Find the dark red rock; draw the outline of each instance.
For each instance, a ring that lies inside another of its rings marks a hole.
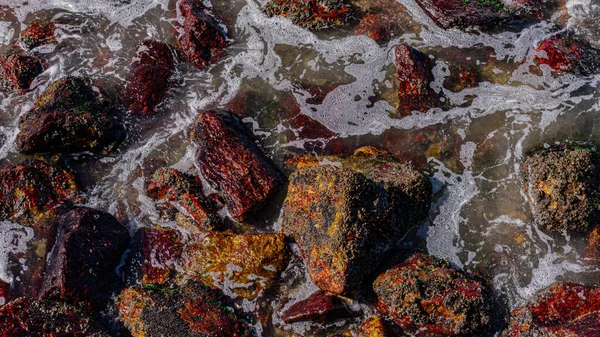
[[[583,285],[571,283],[557,283],[545,289],[541,290],[532,298],[512,312],[507,329],[502,333],[500,337],[528,337],[541,336],[564,337],[589,337],[600,336],[600,287]]]
[[[588,242],[584,251],[584,255],[586,259],[591,259],[596,261],[600,261],[600,227],[596,226],[588,235]]]
[[[199,114],[191,131],[190,138],[198,147],[196,154],[196,160],[205,179],[223,193],[228,209],[232,217],[239,221],[247,220],[254,213],[261,208],[282,183],[283,179],[281,175],[266,156],[254,143],[246,130],[237,118],[227,111],[207,111]]]
[[[377,308],[405,331],[414,332],[416,336],[459,336],[481,332],[490,322],[490,306],[491,293],[483,282],[461,271],[452,269],[447,261],[421,254],[414,254],[404,262],[391,268],[378,276],[373,285],[378,301]]]
[[[543,41],[536,49],[536,51],[545,53],[545,55],[535,56],[534,61],[538,64],[546,64],[556,71],[572,73],[583,76],[588,76],[600,72],[600,51],[593,48],[588,44],[575,38],[569,34],[557,34],[550,38]]]
[[[0,87],[16,90],[24,90],[29,89],[30,86],[35,77],[36,77],[44,71],[44,67],[41,61],[36,57],[23,54],[14,54],[7,57],[0,57]]]
[[[21,298],[0,308],[0,336],[7,337],[63,337],[109,337],[112,336],[93,319],[74,307],[64,303],[24,298]]]
[[[25,160],[21,164],[11,165],[0,168],[0,209],[0,220],[9,220],[24,225],[48,231],[65,209],[62,205],[82,202],[74,176],[60,167],[49,165],[39,160]]]
[[[182,34],[178,39],[178,46],[187,62],[201,69],[206,67],[220,57],[223,53],[224,49],[227,45],[226,36],[218,21],[214,17],[202,3],[201,1],[193,0],[183,0],[179,6],[181,14],[180,21],[183,21]]]
[[[153,200],[174,203],[185,210],[186,214],[195,221],[200,230],[205,231],[211,231],[220,228],[222,224],[210,200],[204,196],[202,189],[202,183],[199,177],[169,168],[161,168],[154,173],[153,178],[147,189],[147,193]]]
[[[128,251],[122,271],[125,281],[129,285],[140,284],[164,284],[173,278],[176,273],[176,266],[181,256],[183,249],[183,240],[181,234],[176,230],[168,228],[156,227],[151,228],[141,228],[135,233]]]
[[[49,44],[53,44],[57,43],[55,32],[56,26],[54,22],[49,22],[45,23],[38,21],[36,21],[23,31],[21,33],[18,42],[19,46],[25,50],[29,50],[41,46]]]
[[[56,243],[48,258],[43,287],[40,293],[40,297],[50,299],[59,299],[73,303],[85,302],[93,306],[101,304],[107,300],[117,279],[115,269],[120,262],[121,258],[129,243],[129,233],[111,214],[84,207],[78,207],[65,214],[59,219]]]
[[[142,42],[138,48],[136,56],[132,65],[132,74],[125,89],[124,96],[124,100],[129,110],[135,114],[144,116],[153,115],[156,111],[156,107],[166,98],[171,83],[170,79],[174,71],[175,64],[171,49],[166,43],[152,40],[147,40]]]
[[[316,30],[332,27],[337,27],[346,24],[350,19],[353,9],[342,0],[270,0],[262,10],[270,17],[279,16],[288,18],[295,24],[301,27]]]
[[[321,290],[319,290],[309,296],[308,298],[295,303],[285,310],[281,315],[283,322],[288,324],[303,321],[309,321],[324,324],[330,323],[336,320],[348,318],[355,315],[348,309],[346,305],[339,297]]]
[[[17,147],[20,153],[26,154],[41,153],[63,153],[68,154],[85,151],[104,152],[112,150],[121,137],[122,130],[110,112],[109,108],[99,95],[90,85],[87,79],[76,77],[64,77],[51,84],[37,101],[33,108],[20,118],[19,123],[20,132],[17,137]]]
[[[395,47],[395,64],[398,70],[399,100],[399,105],[396,113],[403,115],[408,115],[414,110],[422,112],[426,112],[431,108],[436,107],[440,105],[440,95],[433,90],[430,85],[434,78],[432,71],[433,63],[428,57],[419,51],[404,43]]]
[[[189,281],[180,287],[174,286],[136,286],[124,289],[117,299],[117,305],[119,312],[119,318],[130,331],[133,337],[154,336],[203,337],[247,337],[254,336],[252,329],[244,320],[240,319],[234,310],[222,295],[198,282]]]

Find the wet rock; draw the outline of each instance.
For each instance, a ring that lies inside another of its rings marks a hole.
[[[58,336],[75,336],[108,337],[112,335],[101,327],[96,321],[80,311],[76,308],[64,303],[24,298],[21,298],[0,308],[0,335],[14,337],[35,337]]]
[[[130,331],[133,337],[154,336],[203,337],[209,336],[220,337],[231,337],[254,336],[251,327],[244,321],[238,317],[232,307],[215,291],[197,282],[188,282],[181,287],[151,286],[135,286],[123,290],[117,300],[120,319]]]
[[[414,110],[422,112],[426,112],[431,108],[436,107],[440,105],[440,95],[433,90],[430,85],[434,79],[432,71],[433,63],[428,57],[419,51],[404,43],[395,47],[395,64],[398,70],[397,74],[398,78],[399,92],[399,105],[396,113],[403,115],[408,115]]]
[[[600,207],[600,195],[598,190],[600,175],[599,177],[596,166],[598,156],[596,152],[592,147],[571,145],[565,145],[541,150],[528,156],[523,163],[523,170],[526,192],[531,204],[534,220],[537,225],[547,230],[558,231],[582,232],[590,229],[590,222],[595,225]]]
[[[187,216],[191,217],[201,231],[211,231],[220,228],[222,224],[210,200],[204,196],[202,189],[202,183],[199,177],[170,168],[161,168],[154,173],[152,180],[147,189],[148,195],[155,201],[169,202],[173,203],[183,210]]]
[[[600,50],[594,49],[587,43],[574,38],[571,34],[566,33],[554,35],[550,38],[543,41],[535,50],[546,55],[535,56],[534,61],[538,64],[545,64],[549,66],[553,69],[560,72],[565,72],[583,76],[589,76],[594,74],[600,72]]]
[[[600,336],[600,287],[588,286],[571,283],[557,283],[545,289],[541,290],[532,298],[512,312],[507,329],[502,333],[500,337],[515,337],[552,336],[560,337],[575,336]]]
[[[427,215],[431,200],[431,184],[428,179],[410,165],[396,162],[386,153],[370,148],[360,148],[352,157],[325,157],[328,162],[341,163],[341,167],[321,165],[313,158],[307,156],[296,159],[297,171],[291,175],[281,222],[283,233],[294,237],[302,252],[309,273],[315,285],[324,290],[336,294],[349,294],[357,291],[364,277],[375,269],[377,262],[397,243],[411,227]]]
[[[348,309],[346,305],[339,297],[321,290],[319,290],[309,296],[308,298],[295,303],[288,308],[281,314],[281,318],[284,323],[289,324],[302,321],[309,321],[324,324],[330,323],[336,320],[348,318],[355,315]]]
[[[21,33],[17,44],[24,50],[30,50],[44,45],[57,43],[55,32],[56,28],[57,28],[54,22],[46,22],[36,21],[29,26]]]
[[[600,227],[595,227],[588,235],[588,242],[584,252],[584,258],[589,259],[600,261]]]
[[[238,221],[245,221],[254,213],[259,210],[283,182],[283,178],[270,161],[254,143],[246,130],[237,118],[227,111],[207,111],[199,114],[191,131],[190,140],[198,146],[196,154],[196,160],[205,179],[222,193],[231,216]]]
[[[39,297],[50,299],[59,299],[74,303],[85,302],[93,306],[101,304],[107,300],[117,279],[115,269],[120,262],[121,258],[129,243],[129,235],[126,229],[110,214],[100,211],[83,207],[78,207],[65,214],[59,219],[56,243],[48,257],[43,286]]]
[[[49,165],[39,160],[25,160],[21,164],[11,165],[0,168],[0,209],[0,220],[9,220],[24,225],[47,231],[51,229],[58,218],[65,210],[65,205],[82,202],[74,176],[60,167]]]
[[[472,88],[476,87],[480,82],[482,77],[480,72],[474,67],[464,64],[451,63],[449,66],[450,75],[445,79],[443,85],[451,91],[455,92],[459,92],[465,89]]]
[[[378,276],[373,285],[374,290],[378,299],[378,309],[404,330],[412,331],[418,336],[437,336],[441,335],[458,336],[477,333],[487,326],[490,320],[490,293],[483,283],[461,271],[452,269],[447,261],[421,254],[414,254],[404,262],[391,268]]]
[[[29,88],[35,77],[36,77],[44,71],[44,67],[41,61],[36,57],[23,54],[15,54],[5,57],[0,57],[0,88],[5,88],[15,90],[25,90]]]
[[[187,62],[201,69],[206,67],[220,57],[223,53],[224,48],[227,46],[226,36],[223,30],[217,21],[204,5],[201,1],[191,0],[185,0],[180,3],[179,7],[181,14],[180,21],[183,21],[182,29],[183,33],[178,37],[178,46]]]
[[[179,261],[183,248],[183,239],[180,233],[176,230],[157,226],[152,228],[141,228],[135,234],[132,240],[131,245],[127,253],[122,273],[128,285],[133,285],[138,283],[145,284],[164,284],[171,280],[176,274],[176,265]]]
[[[221,287],[228,293],[233,293],[246,299],[254,299],[260,296],[272,286],[289,263],[290,252],[283,234],[229,234],[213,233],[201,239],[195,240],[185,248],[182,258],[182,268],[188,275],[208,285]]]
[[[110,114],[106,105],[86,79],[77,77],[64,77],[51,84],[37,101],[33,108],[20,118],[19,123],[20,132],[17,138],[17,147],[20,153],[26,154],[41,153],[61,153],[68,154],[85,151],[99,152],[112,150],[121,135],[121,130],[114,118]]]
[[[359,328],[358,337],[388,337],[401,336],[400,334],[393,330],[393,328],[383,319],[378,316],[371,316],[362,321]]]
[[[353,9],[342,0],[270,0],[263,9],[264,13],[269,17],[280,16],[288,18],[295,24],[301,27],[313,30],[318,30],[331,27],[338,27],[347,23],[350,19]]]
[[[365,12],[354,32],[356,34],[366,35],[378,42],[385,42],[408,32],[418,32],[420,29],[419,24],[413,21],[405,6],[394,0],[371,0],[367,1],[359,0],[356,5],[361,7]]]
[[[156,108],[166,97],[171,84],[170,78],[174,72],[175,63],[171,49],[166,43],[153,40],[147,40],[142,42],[138,48],[137,53],[132,65],[132,73],[124,93],[124,101],[129,110],[135,114],[145,116],[153,115],[156,111]]]

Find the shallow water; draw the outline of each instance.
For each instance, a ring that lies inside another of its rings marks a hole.
[[[314,33],[295,26],[283,18],[267,18],[259,9],[267,1],[213,1],[214,12],[226,24],[231,41],[225,57],[204,72],[182,66],[177,71],[178,84],[157,118],[131,121],[131,136],[116,154],[100,159],[88,159],[85,153],[66,162],[84,178],[87,205],[111,212],[132,230],[161,221],[152,201],[144,193],[144,177],[155,162],[185,170],[194,169],[193,150],[186,141],[188,129],[200,109],[228,106],[238,95],[250,91],[257,95],[255,111],[243,119],[278,164],[296,153],[322,154],[341,151],[347,153],[364,144],[387,149],[401,160],[409,160],[429,172],[436,194],[428,221],[414,230],[406,244],[450,260],[454,265],[487,276],[513,309],[538,290],[562,279],[594,284],[600,270],[582,259],[583,238],[543,233],[534,226],[520,179],[520,168],[524,155],[534,147],[568,139],[589,140],[600,145],[600,76],[582,78],[569,75],[556,76],[546,67],[532,72],[534,49],[543,38],[553,34],[554,23],[544,22],[490,34],[439,29],[412,0],[401,0],[415,24],[404,27],[404,34],[383,45],[366,36],[353,35],[350,29]],[[0,165],[21,161],[14,146],[18,119],[52,81],[67,75],[85,75],[97,80],[107,93],[116,97],[128,75],[131,61],[139,41],[152,38],[173,43],[176,2],[167,0],[0,0],[0,52],[5,52],[13,39],[34,19],[62,19],[60,44],[39,49],[50,67],[35,81],[33,90],[23,95],[0,93]],[[395,105],[393,47],[405,41],[436,59],[434,88],[447,96],[450,106],[399,118],[392,115]],[[570,0],[565,9],[553,18],[578,32],[591,43],[600,46],[600,6],[593,0]],[[448,62],[458,60],[474,62],[485,75],[479,86],[454,93],[441,86],[448,74]],[[335,135],[306,133],[292,127],[271,108],[286,97],[295,99],[301,112],[324,125]],[[285,273],[282,291],[294,298],[305,298],[314,287],[308,282],[300,263],[296,261]],[[307,324],[282,325],[276,312],[262,335],[284,334],[293,331],[304,335],[323,334]],[[0,246],[0,279],[10,279],[4,256],[23,242]],[[248,311],[262,311],[261,306],[280,306],[279,298],[267,298],[265,303],[240,302]],[[278,230],[277,209],[264,219],[267,231]],[[30,239],[30,232],[2,222],[0,232],[18,231],[24,240]]]

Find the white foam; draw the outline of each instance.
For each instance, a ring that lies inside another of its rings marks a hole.
[[[34,236],[33,228],[26,227],[7,221],[0,221],[0,281],[11,284],[16,276],[11,273],[9,263],[10,256],[15,254],[24,253],[27,251],[27,243],[32,240]]]

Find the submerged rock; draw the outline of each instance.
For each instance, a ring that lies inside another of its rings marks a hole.
[[[153,200],[158,201],[175,203],[179,207],[185,211],[186,215],[192,218],[201,231],[212,231],[221,227],[221,221],[216,212],[210,200],[204,196],[202,189],[202,183],[199,177],[170,168],[161,168],[154,173],[152,180],[147,189],[147,193]]]
[[[413,20],[405,6],[395,0],[357,0],[352,3],[362,8],[364,13],[357,27],[354,31],[355,34],[367,35],[377,42],[385,42],[409,32],[418,32],[420,29],[419,24]]]
[[[516,337],[555,336],[559,337],[576,336],[600,336],[600,287],[588,286],[571,283],[557,283],[545,289],[541,290],[532,298],[512,312],[507,329],[502,333],[500,337]]]
[[[166,43],[153,40],[146,40],[139,45],[136,56],[132,65],[132,74],[125,89],[124,96],[124,100],[128,109],[135,114],[147,116],[152,115],[156,112],[156,107],[166,98],[170,85],[170,78],[174,72],[175,63],[171,49]]]
[[[295,24],[301,27],[313,30],[317,30],[332,27],[337,27],[346,24],[350,19],[352,12],[352,8],[346,4],[344,0],[270,0],[263,9],[264,13],[269,17],[280,16],[288,18]]]
[[[585,146],[564,145],[538,151],[528,156],[523,163],[523,171],[525,183],[525,189],[531,205],[535,223],[546,230],[580,232],[590,229],[590,224],[595,225],[600,207],[600,192],[598,191],[600,178],[596,165],[598,158],[597,152],[593,148]]]
[[[231,216],[238,221],[245,221],[254,213],[261,208],[283,182],[282,176],[259,148],[255,145],[247,131],[237,118],[227,111],[206,111],[199,114],[190,133],[190,140],[197,145],[196,160],[204,177],[211,185],[222,193]]]
[[[378,276],[373,285],[374,290],[378,299],[378,309],[404,330],[412,331],[418,336],[436,336],[440,335],[457,336],[476,333],[487,327],[490,320],[490,292],[482,282],[461,271],[452,269],[447,261],[421,254],[414,254],[404,262],[391,268]]]
[[[0,57],[0,88],[6,88],[14,90],[25,90],[29,88],[35,77],[36,77],[44,71],[44,67],[40,59],[34,56],[30,56],[25,54],[14,54],[6,57]]]
[[[182,258],[182,268],[189,275],[207,285],[221,287],[244,298],[254,299],[262,295],[279,277],[281,273],[287,266],[291,255],[283,234],[230,234],[212,233],[205,237],[190,243],[184,250]]]
[[[385,320],[378,316],[371,316],[362,321],[359,328],[358,337],[393,337],[400,336],[402,335],[395,331],[393,329]]]
[[[254,336],[252,329],[246,322],[239,318],[233,308],[215,291],[197,282],[188,282],[181,287],[153,286],[135,286],[123,290],[117,299],[117,303],[120,319],[130,331],[133,337],[154,336],[204,337],[235,337]]]
[[[60,153],[69,154],[84,151],[98,152],[111,150],[119,139],[121,135],[121,130],[114,117],[110,115],[108,108],[99,95],[90,85],[88,80],[78,77],[64,77],[51,84],[37,101],[33,108],[20,118],[19,123],[20,132],[17,137],[17,147],[20,153],[26,154],[41,153]]]
[[[226,36],[223,30],[217,21],[203,4],[201,1],[191,0],[183,0],[179,6],[181,14],[180,21],[183,21],[182,29],[183,33],[178,37],[178,46],[187,62],[201,69],[206,67],[220,57],[223,53],[224,48],[227,46]]]
[[[431,200],[431,184],[427,178],[410,165],[394,161],[388,154],[369,148],[361,148],[351,157],[326,157],[328,162],[341,163],[341,167],[322,165],[312,157],[300,157],[297,161],[298,169],[290,178],[287,197],[284,203],[281,224],[284,233],[294,237],[301,250],[311,278],[320,289],[336,294],[349,294],[357,291],[364,277],[375,269],[379,260],[404,236],[411,226],[424,219],[428,212]]]
[[[281,318],[284,323],[289,324],[302,321],[309,321],[323,324],[327,324],[336,320],[348,318],[356,315],[349,310],[346,305],[339,297],[321,290],[315,292],[305,299],[293,304],[281,314]]]
[[[554,70],[561,72],[565,72],[583,76],[589,76],[600,72],[600,50],[595,49],[585,42],[578,40],[569,34],[557,34],[548,39],[544,40],[536,49],[536,51],[545,53],[545,55],[537,56],[533,60],[538,64],[545,64],[549,66]]]
[[[440,95],[431,88],[431,84],[434,79],[432,71],[433,65],[433,61],[419,51],[404,43],[395,47],[395,62],[398,72],[397,71],[399,90],[399,105],[396,113],[403,115],[408,115],[414,110],[422,112],[426,112],[431,108],[436,107],[440,105]]]
[[[25,298],[21,298],[0,308],[0,335],[14,337],[78,336],[95,337],[110,337],[111,335],[99,325],[96,321],[85,314],[78,309],[65,303]]]
[[[30,50],[44,45],[57,43],[55,31],[57,27],[56,28],[55,22],[45,22],[37,21],[33,23],[23,31],[21,33],[17,43],[22,49],[26,50]]]
[[[117,278],[115,270],[121,258],[129,243],[129,235],[126,229],[110,214],[100,211],[83,207],[78,207],[63,215],[59,220],[55,246],[48,257],[43,286],[39,297],[64,300],[73,303],[85,302],[93,306],[103,304],[110,295]]]

